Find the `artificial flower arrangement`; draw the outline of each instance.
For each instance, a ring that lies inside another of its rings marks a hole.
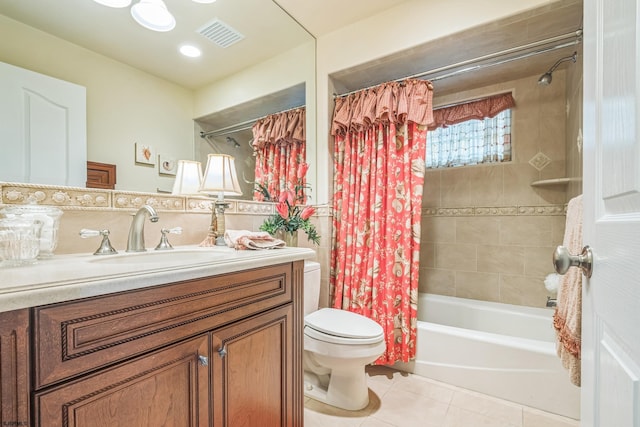
[[[308,240],[318,245],[321,240],[314,225],[310,222],[310,218],[315,212],[315,208],[311,206],[306,206],[301,204],[304,200],[304,194],[303,190],[310,187],[304,184],[304,178],[309,167],[308,163],[301,163],[296,172],[297,182],[293,189],[289,189],[282,191],[275,206],[276,213],[268,217],[260,227],[260,230],[265,231],[274,236],[279,232],[288,233],[292,236],[301,228],[307,235]],[[257,184],[257,191],[263,194],[266,201],[274,201],[265,185]]]

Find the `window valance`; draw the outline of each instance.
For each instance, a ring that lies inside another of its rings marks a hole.
[[[504,93],[482,99],[448,107],[433,110],[434,121],[428,128],[432,130],[437,128],[460,123],[469,120],[476,119],[481,120],[487,118],[492,118],[504,110],[515,107],[515,101],[511,93]]]

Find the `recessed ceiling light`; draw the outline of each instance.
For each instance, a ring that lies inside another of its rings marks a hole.
[[[179,51],[184,55],[188,57],[192,57],[193,58],[201,56],[201,50],[198,48],[194,46],[190,45],[184,45],[180,47]]]
[[[208,4],[213,3],[217,0],[192,0],[197,3]]]
[[[132,0],[94,0],[95,2],[105,6],[116,8],[121,8],[128,7],[131,3]]]
[[[138,23],[144,27],[155,31],[164,32],[172,30],[176,24],[175,18],[171,14],[162,0],[141,0],[131,8],[131,14]]]

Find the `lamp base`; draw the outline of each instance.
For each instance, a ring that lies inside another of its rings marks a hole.
[[[222,201],[216,201],[212,206],[212,213],[211,222],[208,235],[199,245],[201,247],[226,246],[226,243],[224,239],[225,227],[224,209],[230,206]]]

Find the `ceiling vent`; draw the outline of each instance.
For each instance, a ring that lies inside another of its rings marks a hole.
[[[209,23],[198,30],[197,32],[220,46],[226,48],[239,41],[245,38],[244,36],[232,27],[216,18],[215,20]]]

